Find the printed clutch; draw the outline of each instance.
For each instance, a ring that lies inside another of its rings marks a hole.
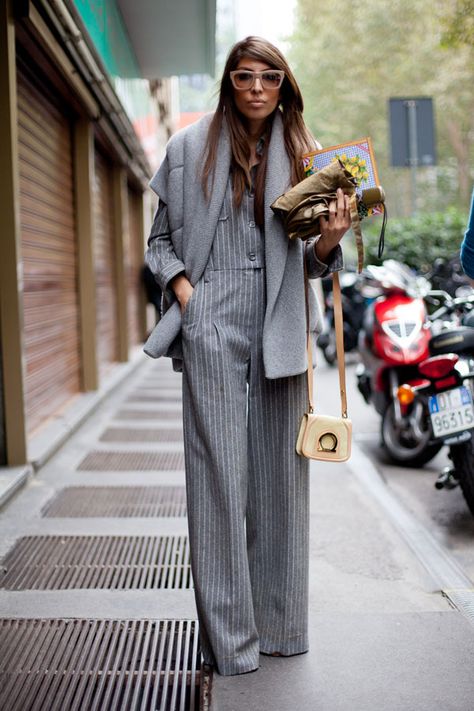
[[[344,166],[357,182],[358,210],[360,218],[375,215],[380,215],[384,213],[383,201],[384,199],[383,190],[381,191],[375,159],[370,137],[367,137],[357,141],[349,142],[314,151],[302,156],[305,176],[312,175],[322,168],[335,161],[340,160]]]

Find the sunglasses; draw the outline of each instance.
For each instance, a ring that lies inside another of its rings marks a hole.
[[[269,90],[275,90],[280,88],[283,82],[285,75],[284,71],[269,69],[261,71],[240,70],[230,71],[230,78],[233,85],[236,90],[247,90],[253,87],[257,78],[259,79],[263,88]]]

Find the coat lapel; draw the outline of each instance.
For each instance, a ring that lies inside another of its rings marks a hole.
[[[202,168],[202,156],[204,152],[207,133],[199,144],[192,147],[194,155],[194,168],[191,175],[187,173],[185,177],[185,204],[186,218],[185,231],[187,235],[185,261],[189,269],[188,277],[193,285],[201,278],[209,259],[220,213],[224,200],[231,162],[231,148],[227,125],[224,119],[218,146],[218,156],[215,169],[214,180],[210,194],[210,199],[206,200],[200,184],[195,185]]]
[[[266,319],[270,319],[280,288],[285,268],[287,258],[289,241],[279,217],[274,214],[269,206],[290,187],[291,179],[290,162],[284,145],[283,124],[281,114],[277,110],[273,124],[269,148],[265,188],[265,252],[266,274],[267,300]]]
[[[192,150],[194,167],[192,171],[186,172],[184,189],[185,199],[185,233],[187,237],[185,244],[185,262],[188,266],[188,276],[194,285],[201,277],[208,262],[219,217],[224,200],[231,162],[231,147],[227,125],[224,120],[218,147],[218,154],[213,185],[209,202],[205,198],[203,192],[196,184],[195,176],[200,174],[207,131],[199,142],[194,135],[193,145],[187,147],[188,151]],[[271,316],[280,288],[285,268],[288,251],[288,239],[280,219],[274,214],[270,207],[274,200],[285,192],[290,187],[290,163],[284,145],[283,124],[280,112],[276,112],[273,124],[269,148],[265,189],[265,238],[267,301],[267,317]]]

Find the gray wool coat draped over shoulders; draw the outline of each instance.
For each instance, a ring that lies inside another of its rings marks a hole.
[[[283,125],[280,111],[276,111],[268,151],[265,192],[264,236],[265,244],[266,306],[263,330],[263,355],[265,376],[272,379],[287,377],[303,373],[307,368],[305,295],[303,258],[304,246],[300,240],[290,242],[280,220],[269,206],[290,187],[290,162],[284,146]],[[213,185],[208,201],[204,196],[200,178],[209,125],[212,118],[210,114],[174,135],[168,143],[165,159],[150,182],[150,186],[167,207],[172,247],[193,287],[203,275],[209,259],[219,216],[223,204],[231,163],[231,150],[229,134],[225,122],[220,137]],[[175,370],[181,370],[181,310],[172,290],[168,288],[164,295],[162,317],[146,341],[143,351],[154,358],[165,356],[173,357]],[[316,333],[320,328],[320,311],[314,292],[310,288],[310,329]],[[339,247],[329,269],[340,269],[343,263]]]

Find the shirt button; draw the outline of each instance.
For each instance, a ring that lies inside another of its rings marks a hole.
[[[255,222],[253,221],[249,221],[249,226],[251,227],[255,227]]]
[[[248,254],[248,256],[251,261],[255,261],[256,259],[256,254],[252,252]]]

